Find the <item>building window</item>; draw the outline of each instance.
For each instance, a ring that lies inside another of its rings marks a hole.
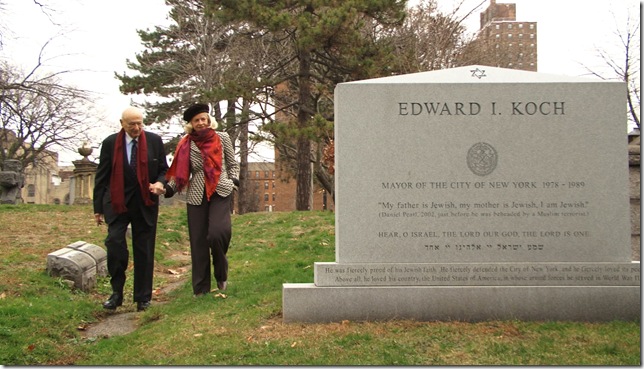
[[[269,189],[269,183],[270,182],[266,181],[264,183],[264,189]]]
[[[524,37],[523,36],[523,34],[521,33],[517,36],[520,38]]]
[[[497,30],[500,29],[500,25],[498,24],[496,24],[495,27]]]
[[[275,188],[276,187],[275,182],[276,181],[272,181],[272,188]]]
[[[264,200],[266,203],[269,199],[269,195],[270,194],[266,193],[264,195]]]
[[[28,192],[27,196],[30,197],[34,197],[35,195],[35,185],[31,184],[29,184],[27,188],[27,192]]]
[[[534,34],[530,34],[530,38],[533,39],[534,39]]]
[[[517,26],[521,29],[523,28],[523,24],[521,23]]]
[[[496,34],[495,36],[497,39],[500,38],[500,34]]]
[[[275,178],[276,176],[275,171],[272,171],[272,178]]]
[[[512,29],[512,24],[510,23],[508,23],[508,29]]]
[[[255,178],[260,178],[260,174],[259,171],[255,171]]]
[[[529,28],[532,29],[534,29],[534,24],[530,24]]]
[[[508,34],[508,38],[510,39],[514,36],[512,34]]]
[[[272,193],[272,199],[274,203],[276,200],[276,193]]]
[[[264,174],[265,178],[269,178],[269,171],[265,171]]]

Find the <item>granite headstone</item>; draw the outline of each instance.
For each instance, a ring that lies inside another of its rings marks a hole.
[[[463,320],[508,319],[591,320],[634,319],[640,316],[640,264],[631,262],[627,150],[624,84],[482,66],[473,66],[338,84],[335,93],[336,262],[314,263],[314,284],[285,284],[283,288],[284,321],[315,321],[409,319],[426,320],[451,319]]]

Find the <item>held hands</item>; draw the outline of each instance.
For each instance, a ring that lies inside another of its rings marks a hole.
[[[149,187],[149,191],[154,194],[157,195],[162,195],[166,193],[166,191],[162,182],[157,182],[153,184],[150,184]]]

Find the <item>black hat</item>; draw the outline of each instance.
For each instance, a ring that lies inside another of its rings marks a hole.
[[[183,118],[185,121],[190,122],[195,115],[202,113],[209,113],[209,106],[205,104],[197,103],[198,104],[194,104],[184,111]]]

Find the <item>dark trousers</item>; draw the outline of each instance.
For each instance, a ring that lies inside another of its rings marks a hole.
[[[151,227],[144,219],[139,206],[128,206],[128,211],[118,215],[116,219],[108,225],[108,233],[105,243],[107,250],[107,265],[113,292],[122,295],[126,278],[126,271],[128,267],[129,253],[126,241],[127,224],[131,224],[132,232],[132,248],[134,268],[133,289],[133,300],[137,302],[150,301],[152,296],[156,226],[156,220]]]
[[[211,201],[207,201],[205,195],[200,205],[187,205],[187,216],[191,251],[192,269],[192,280],[193,292],[197,294],[211,292],[211,268],[210,257],[214,268],[214,276],[217,281],[226,281],[228,272],[228,261],[226,256],[232,235],[231,220],[231,197],[222,197],[216,193],[211,196]]]

